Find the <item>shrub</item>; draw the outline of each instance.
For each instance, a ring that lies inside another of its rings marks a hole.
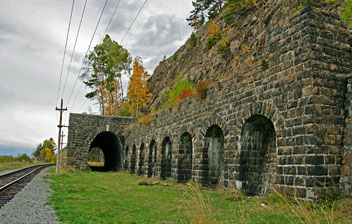
[[[349,28],[352,28],[352,0],[348,0],[345,2],[345,6],[341,9],[341,19],[347,24]]]
[[[191,46],[196,47],[197,43],[197,39],[198,39],[194,32],[193,31],[190,37],[190,42]]]
[[[188,97],[190,93],[188,92],[184,92],[187,90],[192,90],[193,86],[193,84],[192,83],[187,81],[182,75],[179,75],[176,80],[176,82],[172,88],[168,90],[165,94],[166,101],[163,106],[164,107],[168,107],[174,105],[174,104],[179,102],[183,99],[180,98],[182,94],[183,95]]]
[[[33,162],[31,158],[26,154],[21,154],[15,158],[19,161],[24,162],[31,162],[29,163]]]
[[[206,98],[206,94],[208,86],[211,84],[208,80],[203,80],[199,82],[195,87],[195,88],[197,92],[197,94],[200,99],[204,99]]]
[[[211,49],[217,42],[217,40],[212,37],[208,37],[207,41],[207,45],[208,49]]]
[[[227,49],[229,47],[230,43],[225,36],[224,38],[223,38],[220,40],[218,45],[217,52],[220,53]]]

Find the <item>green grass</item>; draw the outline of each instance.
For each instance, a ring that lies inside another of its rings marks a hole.
[[[23,154],[16,157],[10,156],[0,156],[0,172],[7,170],[10,170],[17,169],[32,165],[33,163],[33,162],[27,155]]]
[[[352,220],[351,213],[352,204],[350,199],[335,203],[334,211],[320,203],[318,207],[301,203],[287,202],[277,195],[262,197],[248,198],[233,190],[217,190],[201,188],[193,184],[181,185],[171,180],[163,181],[131,175],[125,172],[117,172],[111,173],[95,172],[67,171],[56,175],[51,167],[52,172],[49,176],[51,187],[54,191],[49,203],[53,206],[60,221],[64,223],[182,223],[312,223],[347,223],[343,220]],[[150,185],[138,185],[142,182],[153,183]],[[330,218],[334,222],[327,222]],[[315,222],[309,222],[311,218]]]
[[[7,170],[12,170],[21,168],[26,167],[32,165],[33,165],[33,163],[27,162],[11,162],[9,163],[0,163],[0,172]]]

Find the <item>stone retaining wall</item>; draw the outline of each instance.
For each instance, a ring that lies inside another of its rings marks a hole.
[[[196,96],[191,97],[172,107],[158,111],[146,125],[140,125],[128,130],[128,134],[123,138],[121,134],[123,129],[134,120],[127,118],[116,118],[71,114],[68,141],[68,165],[83,169],[87,168],[87,155],[92,141],[99,133],[109,129],[123,141],[124,168],[141,175],[163,178],[171,177],[182,183],[191,179],[198,183],[220,187],[241,189],[248,195],[256,195],[271,192],[273,186],[289,194],[294,194],[303,199],[316,199],[320,188],[335,186],[340,183],[344,190],[351,193],[352,119],[351,78],[346,92],[346,78],[352,73],[351,36],[348,30],[344,28],[338,16],[320,8],[306,7],[288,20],[286,24],[278,24],[267,31],[267,40],[252,62],[247,64],[245,70],[229,76],[224,80],[214,83],[208,88],[206,99],[200,99]]]

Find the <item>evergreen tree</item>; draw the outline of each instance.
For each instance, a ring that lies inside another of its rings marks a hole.
[[[187,18],[187,21],[189,21],[189,25],[196,27],[200,25],[203,25],[208,19],[212,19],[216,17],[222,9],[224,5],[225,1],[226,0],[195,0],[197,1],[192,1],[192,4],[194,8],[191,12],[191,14],[189,18]]]

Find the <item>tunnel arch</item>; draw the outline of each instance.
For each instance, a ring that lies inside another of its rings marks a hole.
[[[131,174],[135,173],[136,165],[136,161],[137,157],[136,152],[136,147],[137,146],[133,145],[132,150],[130,161],[130,173],[133,173]]]
[[[242,128],[240,139],[240,162],[239,179],[242,184],[241,188],[246,195],[251,196],[265,193],[271,190],[269,185],[273,184],[274,180],[276,164],[276,134],[274,125],[272,121],[266,117],[261,115],[255,115],[246,120],[246,121]]]
[[[209,127],[204,137],[203,163],[203,178],[202,184],[211,185],[218,185],[221,177],[221,172],[223,168],[224,158],[224,135],[222,129],[218,125],[214,124]]]
[[[143,175],[144,167],[144,162],[145,150],[144,143],[142,143],[139,149],[138,165],[138,175]]]
[[[155,140],[153,139],[150,144],[149,146],[148,163],[148,167],[147,176],[150,177],[154,176],[155,174],[155,167],[157,159],[157,146]]]
[[[182,183],[189,181],[192,177],[192,168],[193,160],[192,162],[193,148],[193,143],[191,134],[187,132],[186,132],[181,135],[180,139],[179,150],[178,170],[177,181],[180,182],[184,182]]]
[[[165,179],[171,177],[171,173],[172,155],[172,145],[171,141],[169,137],[165,137],[162,143],[161,156],[161,170],[160,177],[161,179]]]
[[[94,148],[100,148],[102,151],[104,155],[104,166],[101,170],[108,171],[113,171],[120,170],[122,167],[122,145],[119,139],[114,133],[106,131],[99,133],[93,140],[90,145],[89,150],[90,151]],[[90,168],[94,169],[93,167]]]

